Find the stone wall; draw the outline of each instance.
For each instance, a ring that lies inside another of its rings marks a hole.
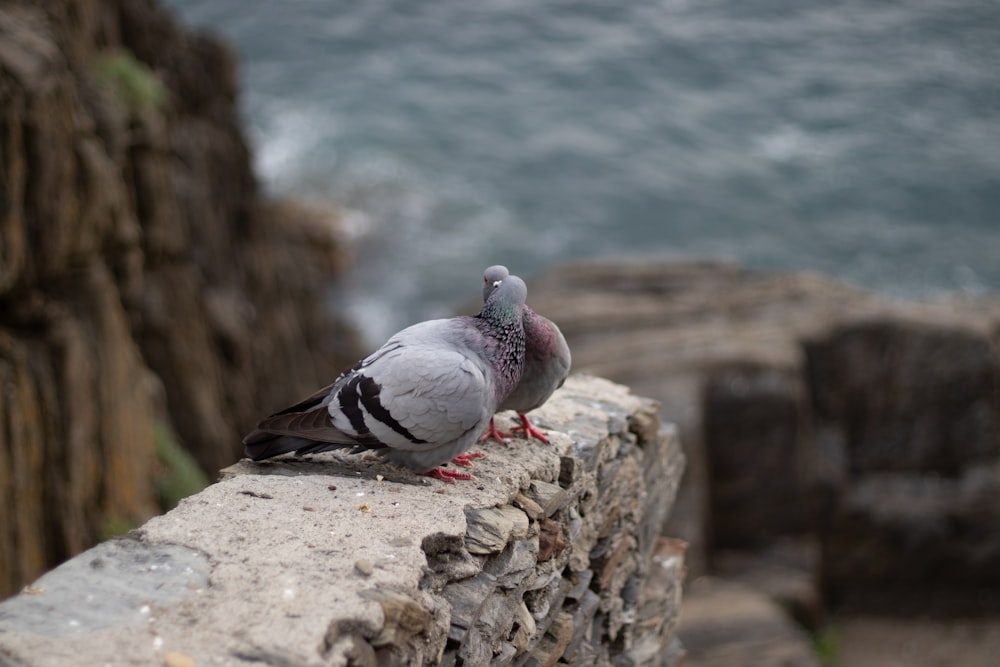
[[[158,510],[152,482],[160,470],[154,450],[154,428],[173,432],[206,471],[214,471],[238,457],[241,432],[266,410],[299,398],[359,356],[355,336],[324,310],[327,287],[347,260],[336,217],[261,199],[236,112],[236,62],[227,48],[209,36],[182,30],[151,0],[13,0],[0,5],[0,524],[0,597],[10,593],[57,562],[93,544],[104,533],[140,523]]]
[[[0,606],[0,661],[14,665],[114,664],[423,665],[678,665],[683,652],[675,637],[684,567],[684,544],[659,536],[685,465],[674,429],[660,426],[657,403],[631,395],[626,388],[594,377],[574,376],[534,417],[550,434],[551,444],[514,440],[507,446],[488,444],[474,471],[479,480],[450,485],[375,462],[366,457],[329,454],[259,463],[241,462],[225,470],[223,480],[123,538],[103,543],[51,572]]]
[[[1000,493],[1000,297],[956,295],[920,302],[887,299],[817,274],[759,272],[720,262],[594,262],[566,265],[541,276],[530,285],[532,306],[559,323],[573,350],[575,367],[610,377],[660,401],[664,419],[678,424],[690,466],[668,531],[692,542],[689,565],[694,573],[712,572],[748,581],[777,596],[813,629],[823,622],[823,610],[850,607],[899,613],[995,613],[1000,607],[1000,548],[996,530]]]

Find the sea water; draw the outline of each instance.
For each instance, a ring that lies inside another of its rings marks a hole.
[[[270,192],[343,207],[358,250],[356,265],[334,297],[376,343],[412,321],[451,314],[455,304],[476,299],[483,267],[498,262],[527,277],[561,261],[593,257],[720,257],[764,269],[815,269],[892,296],[921,297],[945,291],[1000,291],[1000,3],[995,0],[758,0],[287,0],[168,0],[183,22],[211,29],[228,39],[242,56],[242,110],[261,179]]]

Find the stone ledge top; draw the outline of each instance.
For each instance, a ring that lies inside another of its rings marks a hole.
[[[605,444],[611,435],[659,429],[657,403],[631,395],[627,388],[599,378],[576,375],[531,417],[541,428],[550,429],[550,445],[515,438],[509,445],[484,444],[485,457],[476,461],[476,481],[447,484],[356,455],[326,454],[260,463],[243,460],[223,470],[222,480],[123,538],[103,543],[48,573],[19,595],[0,604],[0,657],[13,664],[60,665],[74,662],[149,665],[190,657],[200,665],[253,663],[311,665],[350,664],[350,645],[336,644],[346,627],[388,644],[409,640],[406,618],[393,620],[385,595],[402,594],[402,615],[421,607],[447,629],[447,610],[437,609],[420,588],[427,566],[427,540],[464,542],[467,536],[467,513],[504,507],[491,526],[510,531],[496,539],[501,547],[558,496],[560,476],[583,474],[613,455]],[[477,548],[490,550],[489,534]],[[417,619],[417,625],[433,624],[431,619]],[[523,520],[506,514],[527,514]]]

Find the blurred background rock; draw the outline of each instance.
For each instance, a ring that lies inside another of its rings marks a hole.
[[[665,533],[688,540],[688,580],[679,629],[692,665],[919,665],[952,664],[987,667],[1000,647],[1000,546],[997,529],[1000,517],[1000,298],[956,296],[923,302],[886,299],[814,273],[760,273],[727,263],[596,262],[568,264],[541,275],[530,286],[533,307],[558,321],[573,350],[575,367],[618,380],[660,401],[663,419],[678,424],[689,465]]]

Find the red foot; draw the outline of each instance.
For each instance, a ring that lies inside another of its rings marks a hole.
[[[425,473],[425,475],[445,482],[450,484],[454,484],[456,480],[475,480],[476,478],[471,474],[451,469],[437,467]]]
[[[491,418],[488,430],[481,436],[480,441],[481,442],[491,439],[493,439],[502,444],[507,444],[506,439],[512,437],[511,433],[499,431],[495,426],[493,417]]]
[[[485,456],[484,452],[467,452],[459,455],[452,459],[453,464],[465,467],[473,467],[472,461]]]
[[[548,438],[539,430],[533,425],[525,414],[520,414],[521,425],[513,428],[512,431],[523,431],[526,438],[531,439],[529,438],[533,437],[547,444],[549,443]]]

